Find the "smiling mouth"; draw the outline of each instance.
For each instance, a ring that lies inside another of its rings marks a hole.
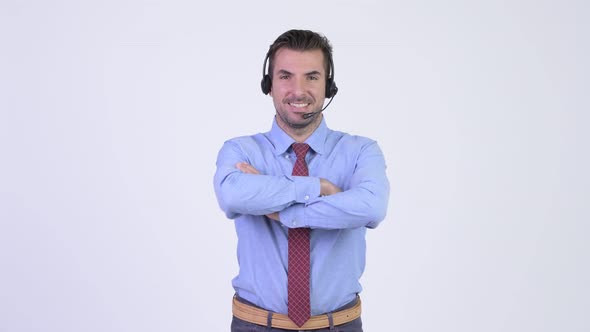
[[[302,108],[306,107],[310,105],[309,103],[289,103],[290,106],[297,108]]]

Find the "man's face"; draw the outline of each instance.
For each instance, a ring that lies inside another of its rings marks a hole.
[[[325,98],[326,75],[324,63],[324,56],[322,50],[298,51],[285,48],[281,48],[276,52],[273,63],[273,73],[271,94],[277,113],[277,121],[282,128],[288,127],[294,129],[304,128],[313,123],[318,123],[321,118],[320,113],[305,119],[302,114],[320,111],[323,106]]]

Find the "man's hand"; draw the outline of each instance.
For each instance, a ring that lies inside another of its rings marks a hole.
[[[343,191],[338,187],[332,183],[328,180],[321,178],[320,179],[320,196],[326,196],[334,194]]]
[[[249,174],[259,175],[261,173],[251,165],[245,162],[239,162],[236,164],[236,168],[242,172],[242,173]]]

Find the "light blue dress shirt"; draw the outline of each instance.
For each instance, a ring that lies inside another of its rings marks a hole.
[[[224,143],[218,155],[214,186],[220,207],[229,219],[234,219],[238,240],[237,253],[240,273],[232,281],[235,290],[239,296],[263,308],[278,313],[287,314],[288,228],[307,227],[312,228],[310,237],[311,259],[310,299],[312,315],[330,312],[352,301],[362,289],[359,280],[364,270],[366,249],[365,240],[366,228],[375,228],[385,217],[389,193],[389,184],[386,174],[386,164],[381,150],[376,142],[364,137],[351,135],[329,129],[323,118],[321,124],[306,141],[311,148],[306,157],[310,175],[306,177],[291,175],[296,157],[290,145],[295,141],[279,127],[275,119],[270,132],[230,139]],[[320,196],[320,178],[327,179],[340,188],[343,192],[327,196]],[[257,169],[262,175],[245,174],[239,171],[235,165],[239,162],[247,162]],[[280,222],[269,219],[264,215],[279,211]]]

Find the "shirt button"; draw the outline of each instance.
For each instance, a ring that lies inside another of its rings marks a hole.
[[[295,220],[293,220],[292,225],[295,226],[297,225],[297,221]]]
[[[289,155],[288,154],[284,156],[286,157],[284,158],[289,159]]]
[[[307,196],[304,196],[304,200],[309,200],[310,196],[309,198],[309,195],[305,195]]]

